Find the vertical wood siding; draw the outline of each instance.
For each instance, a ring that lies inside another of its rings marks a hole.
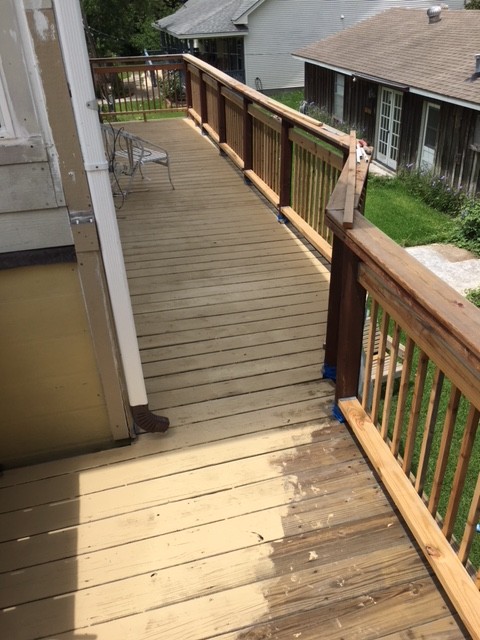
[[[440,104],[440,121],[435,166],[435,174],[445,175],[450,187],[457,189],[461,187],[473,194],[480,189],[480,161],[477,151],[473,148],[475,128],[478,112],[470,109],[443,102],[427,99],[407,91],[403,95],[403,102],[399,157],[399,167],[410,165],[418,166],[420,139],[422,132],[423,112],[425,102]],[[351,77],[345,76],[345,87],[344,121],[357,130],[358,136],[363,136],[370,144],[375,145],[376,139],[377,99],[380,85],[359,79],[354,82]],[[305,98],[331,113],[333,106],[334,71],[305,63]]]

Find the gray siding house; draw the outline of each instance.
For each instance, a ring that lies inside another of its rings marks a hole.
[[[161,31],[161,53],[189,52],[197,54],[208,62],[249,85],[266,91],[304,87],[303,64],[291,55],[292,51],[345,29],[390,7],[414,7],[427,9],[433,1],[414,0],[188,0],[177,12],[157,21],[154,26]],[[448,5],[453,9],[463,8],[463,0],[451,0]]]

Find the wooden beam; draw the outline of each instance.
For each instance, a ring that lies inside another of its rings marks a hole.
[[[441,532],[437,524],[413,486],[391,454],[387,445],[382,439],[380,434],[365,412],[356,398],[344,398],[339,400],[339,406],[348,423],[351,427],[372,464],[379,475],[382,482],[392,498],[440,581],[455,608],[474,640],[480,640],[480,594],[476,586],[450,545]]]

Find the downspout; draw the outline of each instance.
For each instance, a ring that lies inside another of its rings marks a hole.
[[[94,217],[97,225],[105,271],[129,402],[135,426],[147,432],[165,432],[170,424],[167,418],[155,415],[149,410],[132,309],[109,175],[102,139],[97,105],[90,70],[79,0],[53,0],[59,38],[84,164],[90,192]]]

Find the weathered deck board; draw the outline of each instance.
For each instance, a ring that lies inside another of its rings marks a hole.
[[[451,640],[468,637],[448,608],[443,595],[346,427],[331,418],[334,384],[321,379],[328,290],[328,270],[288,228],[278,224],[271,210],[199,133],[182,121],[127,125],[170,150],[175,191],[170,189],[165,171],[150,166],[146,183],[139,181],[118,214],[151,409],[167,414],[173,426],[167,434],[143,434],[133,446],[7,472],[0,482],[0,636],[14,640],[41,638],[97,640],[149,639],[190,640],[330,639]]]

